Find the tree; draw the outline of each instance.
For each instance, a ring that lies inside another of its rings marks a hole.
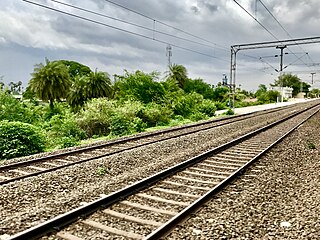
[[[258,89],[255,94],[256,98],[257,97],[267,92],[267,88],[266,85],[262,84],[261,83],[258,87]]]
[[[128,73],[127,70],[123,76],[117,76],[117,80],[115,83],[115,96],[117,99],[128,100],[137,100],[147,104],[147,103],[152,102],[160,102],[164,99],[165,91],[164,86],[160,83],[154,80],[158,78],[159,74],[158,72],[154,72],[147,74],[141,71],[137,71],[134,73]]]
[[[176,82],[180,88],[184,88],[185,83],[187,80],[188,79],[187,72],[186,68],[183,65],[173,64],[169,66],[169,71],[167,75],[167,80],[172,80]]]
[[[41,63],[36,65],[32,74],[32,78],[29,82],[30,90],[36,93],[37,97],[44,101],[49,101],[51,109],[53,109],[54,103],[55,100],[59,101],[64,98],[66,98],[71,85],[71,82],[68,70],[65,65],[57,61],[51,62],[47,59],[46,60],[45,65]]]
[[[276,102],[278,98],[280,95],[281,94],[277,91],[272,90],[264,92],[257,96],[258,101],[261,103],[271,103]]]
[[[103,97],[106,97],[111,98],[113,94],[113,90],[111,80],[108,73],[99,71],[98,72],[96,68],[95,72],[91,72],[88,77],[87,87],[87,91],[86,94],[88,99]]]
[[[278,78],[274,83],[273,86],[276,86],[289,87],[293,88],[293,96],[296,96],[300,91],[300,90],[302,86],[302,91],[307,92],[309,91],[310,85],[301,81],[301,79],[297,76],[290,73],[286,73],[288,74],[283,74],[280,76]]]
[[[74,111],[78,111],[81,107],[83,107],[86,102],[88,99],[88,87],[89,77],[87,76],[76,76],[68,94],[67,99],[68,104],[72,107]]]
[[[187,79],[184,85],[184,88],[183,88],[186,93],[190,93],[195,92],[200,94],[203,95],[204,98],[209,99],[213,99],[214,93],[214,91],[211,85],[207,83],[206,83],[201,79],[197,79],[193,80],[191,79]]]
[[[229,92],[229,88],[224,86],[219,86],[215,88],[214,87],[213,98],[212,100],[216,101],[223,102],[227,100],[229,96],[228,94]]]
[[[92,73],[91,69],[87,66],[74,61],[63,60],[59,60],[56,62],[59,62],[63,64],[67,67],[70,77],[73,79],[77,76],[89,76],[91,72]]]
[[[18,83],[12,82],[11,82],[7,85],[9,85],[11,94],[20,94],[22,90],[22,82],[20,81],[16,82]]]

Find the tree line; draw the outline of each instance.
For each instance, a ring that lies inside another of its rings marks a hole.
[[[50,61],[46,59],[44,63],[37,64],[31,74],[31,78],[24,92],[21,83],[0,84],[0,159],[6,159],[54,149],[74,146],[90,138],[102,138],[107,139],[144,131],[148,129],[156,129],[166,126],[172,126],[210,118],[214,116],[217,109],[228,109],[230,96],[229,87],[222,82],[214,86],[200,79],[189,79],[187,70],[183,65],[171,64],[163,79],[158,71],[147,73],[140,71],[131,72],[124,70],[124,74],[111,76],[107,73],[96,69],[92,71],[89,67],[74,61],[62,60]],[[258,90],[254,93],[238,88],[235,95],[235,107],[239,107],[274,102],[279,93],[275,91],[268,91],[266,85],[260,85]],[[293,75],[281,75],[282,79],[275,80],[275,85],[281,81],[282,86],[288,85],[294,88],[294,93],[298,92],[297,86],[301,87],[301,80]],[[18,101],[13,95],[23,92],[23,101]],[[246,101],[250,98],[258,101]],[[233,114],[230,109],[227,114]],[[308,85],[304,86],[308,91]]]

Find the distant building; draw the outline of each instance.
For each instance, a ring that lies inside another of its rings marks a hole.
[[[276,86],[272,86],[267,89],[268,90],[278,91],[282,97],[287,99],[292,98],[292,96],[293,88],[289,87],[282,87]]]

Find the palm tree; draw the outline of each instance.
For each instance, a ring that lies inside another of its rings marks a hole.
[[[113,93],[113,90],[111,80],[108,74],[109,73],[99,71],[99,73],[96,68],[95,72],[91,72],[89,75],[89,81],[87,87],[87,95],[88,99],[103,97],[106,97],[111,98]]]
[[[50,108],[53,108],[54,101],[56,100],[60,101],[61,99],[66,98],[71,85],[71,80],[69,75],[68,70],[65,65],[57,61],[51,62],[47,59],[45,65],[41,63],[36,65],[32,74],[32,78],[29,82],[30,90],[36,93],[37,97],[44,101],[49,101],[50,105]]]
[[[67,99],[68,104],[72,107],[74,111],[78,111],[79,109],[83,107],[86,102],[88,98],[87,96],[88,88],[89,77],[87,76],[76,76],[68,94]]]
[[[172,80],[177,83],[180,88],[183,88],[187,79],[188,79],[187,72],[186,68],[183,65],[173,64],[169,66],[169,71],[167,76],[167,80],[168,79]]]

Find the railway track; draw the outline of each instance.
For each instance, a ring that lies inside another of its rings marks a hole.
[[[72,240],[93,239],[160,239],[170,232],[176,225],[180,223],[203,205],[218,191],[242,173],[254,162],[268,150],[320,110],[318,105],[313,107],[295,112],[275,122],[246,134],[232,141],[210,150],[129,186],[116,192],[100,198],[94,201],[11,237],[10,240],[27,239],[67,239]]]
[[[173,138],[179,137],[198,132],[248,119],[250,118],[259,117],[273,113],[277,113],[281,116],[287,114],[287,112],[300,107],[300,105],[295,106],[291,106],[284,108],[274,109],[257,113],[253,113],[231,117],[224,119],[217,119],[200,123],[183,126],[152,133],[140,135],[105,143],[100,145],[92,146],[78,149],[67,152],[47,156],[33,159],[27,161],[14,163],[6,165],[0,166],[0,185],[2,185],[22,179],[53,171],[74,165],[108,156],[122,152]]]

